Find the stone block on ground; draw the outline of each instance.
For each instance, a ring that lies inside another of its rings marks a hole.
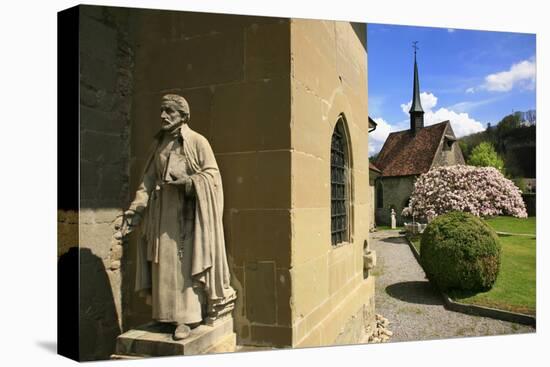
[[[185,355],[195,355],[200,354],[233,352],[236,348],[236,336],[233,330],[233,319],[229,318],[228,319],[213,326],[202,325],[192,330],[190,336],[182,340],[174,341],[172,337],[175,326],[167,324],[149,323],[134,329],[128,331],[117,338],[116,345],[116,351],[112,358],[115,359],[124,359],[138,357],[151,357]]]

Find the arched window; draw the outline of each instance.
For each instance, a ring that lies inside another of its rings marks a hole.
[[[345,131],[344,120],[340,117],[334,129],[331,142],[331,242],[334,247],[341,243],[350,241],[350,170],[347,135]]]
[[[383,208],[383,187],[381,182],[379,180],[376,185],[376,207],[379,208]]]

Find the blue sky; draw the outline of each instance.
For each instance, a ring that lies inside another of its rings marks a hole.
[[[483,31],[440,28],[401,26],[369,23],[367,28],[369,114],[378,124],[378,128],[371,136],[370,154],[378,153],[389,132],[408,129],[408,105],[412,98],[413,70],[414,60],[412,42],[418,41],[417,59],[419,71],[421,97],[427,125],[449,119],[458,137],[486,129],[487,123],[495,124],[513,111],[524,111],[536,108],[535,102],[536,44],[534,34]]]

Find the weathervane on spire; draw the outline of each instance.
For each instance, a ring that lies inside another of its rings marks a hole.
[[[416,59],[416,55],[417,51],[419,48],[417,45],[418,41],[414,41],[412,42],[413,44],[412,46],[414,50],[414,55]]]

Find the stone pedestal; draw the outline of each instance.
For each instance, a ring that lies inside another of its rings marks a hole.
[[[229,317],[224,320],[218,320],[212,325],[202,325],[192,330],[190,336],[183,340],[175,341],[172,337],[175,326],[164,324],[150,323],[128,331],[117,338],[116,345],[116,353],[111,357],[114,359],[128,359],[150,357],[186,355],[233,352],[236,348],[236,335],[233,331],[233,319]]]

